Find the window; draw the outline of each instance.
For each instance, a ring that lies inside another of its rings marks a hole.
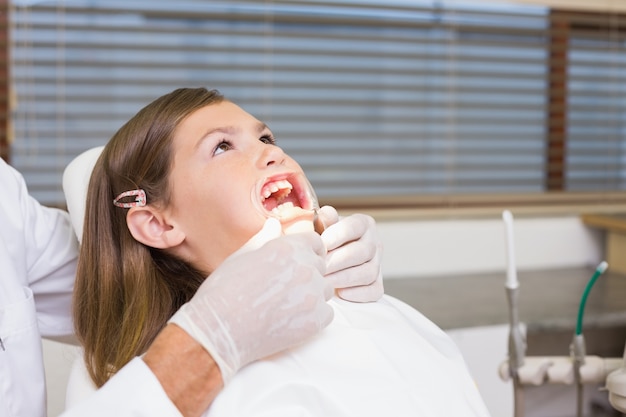
[[[16,102],[12,116],[15,140],[11,148],[12,163],[24,173],[32,193],[45,204],[63,205],[60,183],[62,169],[77,153],[104,143],[134,113],[156,97],[181,86],[205,86],[217,89],[273,128],[280,145],[304,167],[322,202],[342,206],[397,206],[421,204],[440,205],[452,196],[522,196],[523,201],[545,195],[547,191],[623,191],[624,157],[623,79],[624,43],[612,30],[604,40],[573,39],[569,72],[573,94],[555,98],[548,94],[556,70],[552,67],[553,23],[550,10],[544,7],[456,1],[372,1],[368,0],[320,1],[139,1],[83,0],[34,3],[14,0],[11,17],[11,73]],[[599,92],[607,89],[612,93],[611,134],[603,134],[606,117],[594,112],[593,100],[609,103]],[[555,136],[550,115],[567,96],[567,131]],[[592,79],[583,75],[597,59],[605,63]],[[598,120],[597,134],[607,140],[589,139],[590,120]],[[549,156],[557,152],[557,176]],[[568,179],[550,188],[550,181],[563,177]],[[616,70],[606,75],[611,64]]]

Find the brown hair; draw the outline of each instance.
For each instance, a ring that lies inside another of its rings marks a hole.
[[[122,192],[141,188],[147,193],[147,204],[164,207],[169,204],[170,192],[168,183],[172,160],[172,137],[179,123],[195,110],[225,100],[217,90],[183,88],[176,90],[153,101],[122,126],[105,147],[94,168],[90,181],[87,198],[83,233],[73,302],[75,331],[84,348],[85,360],[90,376],[99,387],[130,360],[145,351],[175,311],[191,298],[206,276],[187,263],[161,250],[145,246],[132,237],[126,224],[127,210],[113,205],[112,200]]]

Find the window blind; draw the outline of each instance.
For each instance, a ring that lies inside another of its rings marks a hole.
[[[210,1],[137,1],[89,0],[31,2],[13,0],[11,14],[11,77],[16,99],[12,116],[15,139],[11,149],[12,163],[25,175],[31,191],[43,204],[62,205],[61,176],[63,167],[79,152],[104,143],[133,114],[156,97],[181,86],[204,86],[217,89],[271,127],[280,145],[303,166],[323,203],[383,200],[391,203],[407,196],[486,193],[540,193],[544,191],[546,108],[546,9],[542,7],[435,1]]]

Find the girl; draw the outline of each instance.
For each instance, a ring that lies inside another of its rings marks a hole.
[[[313,203],[302,168],[279,148],[269,128],[215,91],[200,89],[179,89],[154,101],[139,112],[108,143],[94,169],[90,185],[75,297],[76,330],[84,347],[86,368],[96,385],[100,385],[131,358],[141,353],[181,304],[182,308],[170,321],[193,333],[186,318],[195,314],[187,302],[205,278],[223,263],[265,225],[267,217],[278,217],[284,231],[313,234]],[[445,333],[412,308],[387,295],[375,303],[354,304],[335,297],[330,303],[334,311],[334,321],[319,335],[305,344],[246,366],[233,377],[207,411],[206,416],[293,415],[356,415],[485,416],[489,415],[457,349]],[[285,304],[311,302],[309,293],[285,300]],[[272,267],[281,269],[281,259],[298,253],[267,258]],[[234,348],[227,338],[210,349],[225,350]],[[286,275],[311,273],[304,269],[285,271]],[[304,324],[293,319],[294,332]],[[220,363],[220,368],[241,365]],[[326,263],[333,263],[331,252]]]

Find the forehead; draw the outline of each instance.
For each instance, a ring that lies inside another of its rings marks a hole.
[[[253,124],[255,125],[260,123],[256,118],[232,102],[224,100],[224,101],[205,106],[198,109],[189,114],[179,125],[179,129],[200,129],[219,128],[229,126],[240,126],[244,127],[247,124]]]
[[[200,108],[191,113],[179,123],[174,133],[174,147],[180,150],[184,147],[192,152],[198,149],[205,143],[209,143],[214,139],[233,139],[251,134],[259,134],[268,129],[266,125],[234,103],[228,101],[224,101],[219,103],[211,104]]]
[[[174,158],[187,158],[199,150],[215,146],[215,141],[219,139],[235,140],[239,137],[246,137],[251,134],[259,134],[266,130],[267,126],[235,104],[228,101],[223,101],[199,108],[191,113],[179,123],[173,134]]]

